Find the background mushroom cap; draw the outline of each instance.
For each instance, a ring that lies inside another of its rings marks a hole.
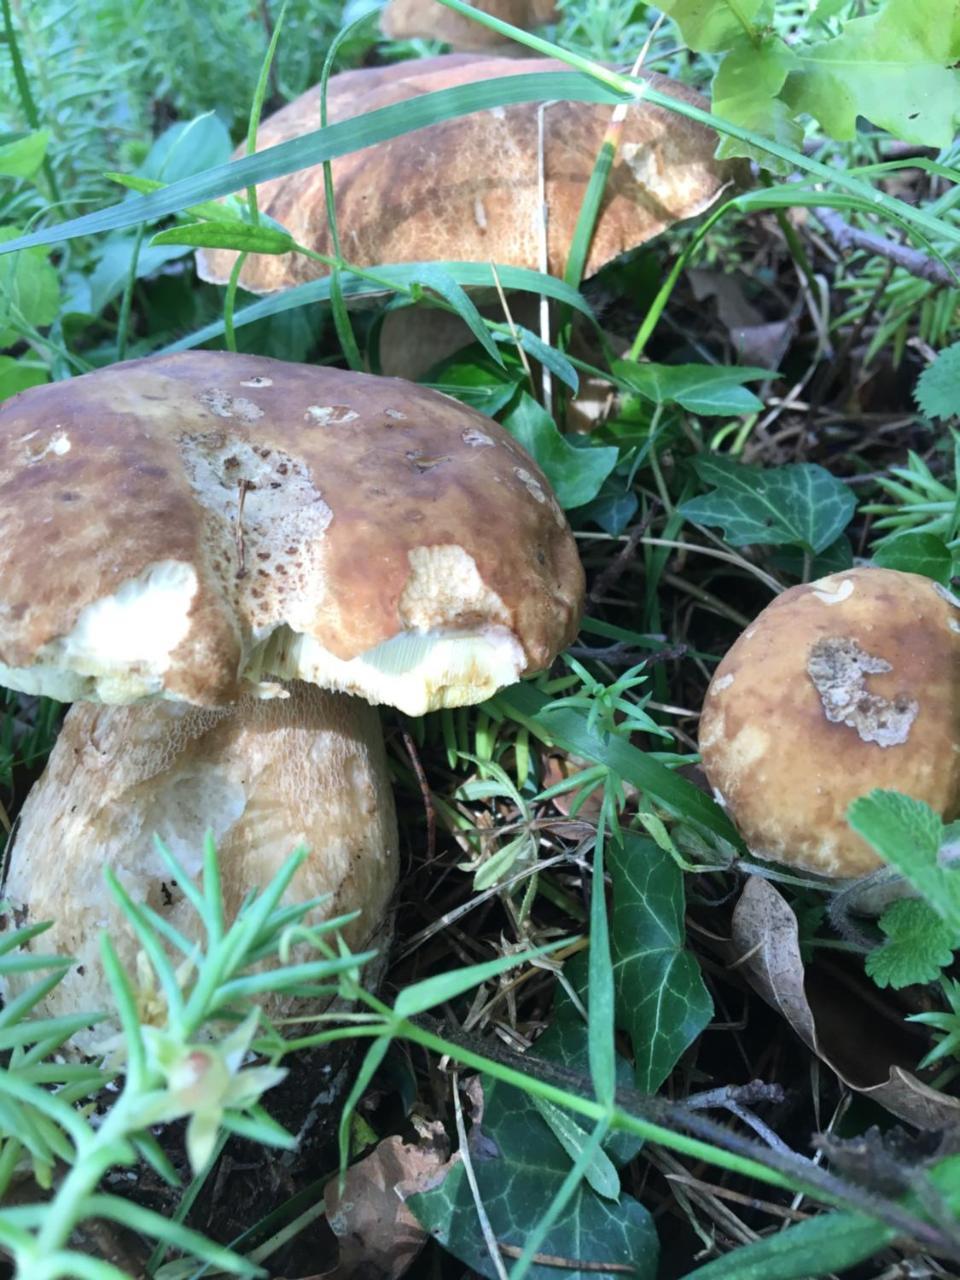
[[[90,375],[29,390],[3,404],[0,421],[0,684],[70,700],[86,698],[119,704],[155,695],[210,706],[231,702],[257,681],[300,678],[420,713],[434,707],[480,701],[524,672],[544,668],[575,634],[583,598],[583,574],[568,523],[537,466],[498,424],[446,396],[399,380],[216,352],[192,352],[116,365]]]
[[[856,568],[787,590],[768,606],[734,644],[717,669],[707,693],[700,723],[700,748],[706,774],[754,854],[829,875],[847,877],[861,875],[882,865],[876,853],[848,826],[844,816],[851,801],[875,788],[895,789],[925,802],[949,819],[960,811],[960,602],[926,577],[880,568]]]
[[[386,940],[388,907],[397,879],[398,839],[387,762],[376,712],[363,701],[326,693],[303,684],[289,687],[290,697],[265,701],[249,697],[230,708],[204,709],[176,704],[105,708],[81,703],[70,709],[45,771],[23,805],[3,890],[22,923],[54,920],[53,927],[32,942],[31,950],[72,955],[78,961],[42,1004],[46,1017],[115,1007],[98,953],[100,929],[108,929],[127,972],[135,976],[140,944],[103,881],[104,868],[110,867],[135,902],[148,904],[192,941],[201,942],[202,926],[153,844],[155,832],[193,875],[200,872],[205,833],[211,829],[217,842],[226,920],[232,921],[250,888],[264,887],[297,846],[306,845],[314,852],[299,868],[287,897],[292,902],[330,893],[330,899],[308,917],[314,923],[362,908],[361,916],[341,930],[354,951]],[[89,1049],[118,1029],[101,1024],[72,1038],[76,1048]],[[166,1015],[164,1000],[140,993],[143,1021]],[[295,1000],[273,995],[263,1006],[271,1018],[292,1012]],[[35,980],[26,973],[7,980],[8,997]]]
[[[434,0],[389,0],[382,12],[380,21],[383,34],[393,40],[424,38],[439,40],[461,50],[521,48],[504,39],[500,34]],[[553,21],[557,15],[554,0],[477,0],[474,7],[483,12],[525,30]]]
[[[538,102],[509,105],[444,121],[334,160],[332,166],[343,257],[358,266],[426,260],[484,261],[539,269],[542,226],[538,189]],[[612,258],[653,238],[677,221],[697,215],[712,204],[738,169],[713,158],[717,138],[710,129],[647,102],[630,105],[592,240],[585,275],[591,275]],[[548,218],[549,272],[562,276],[585,190],[611,120],[610,105],[557,101],[544,110],[544,161]],[[551,59],[450,56],[334,75],[328,85],[328,117],[331,123],[441,89],[502,76],[569,70],[563,63]],[[315,166],[259,185],[260,210],[283,224],[298,242],[320,253],[332,253],[327,227],[322,166]],[[272,256],[251,254],[240,273],[242,286],[264,294],[322,276],[327,268],[298,254]],[[260,150],[319,128],[319,88],[313,88],[265,121],[257,134]],[[202,279],[225,285],[237,255],[227,250],[200,250],[196,258]],[[652,72],[646,77],[654,88],[707,109],[708,103],[691,89]]]

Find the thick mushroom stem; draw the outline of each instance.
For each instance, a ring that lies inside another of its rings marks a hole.
[[[265,700],[249,697],[225,708],[207,709],[168,701],[113,707],[77,703],[68,714],[45,771],[23,807],[4,890],[19,922],[54,921],[53,928],[34,941],[36,950],[74,955],[78,962],[42,1004],[42,1013],[53,1016],[113,1006],[99,958],[99,930],[108,928],[127,971],[136,973],[138,942],[105,885],[102,871],[110,866],[134,901],[147,903],[190,939],[201,939],[200,922],[154,847],[155,832],[193,874],[200,871],[205,832],[212,831],[218,848],[226,917],[229,922],[251,888],[264,886],[298,844],[312,850],[295,877],[289,894],[300,902],[323,893],[331,896],[311,918],[316,921],[360,908],[362,914],[342,931],[355,950],[386,938],[388,906],[397,878],[397,829],[384,748],[376,711],[362,700],[295,682],[286,687],[287,696]],[[73,1044],[86,1050],[110,1034],[102,1024]],[[292,1002],[273,997],[265,1007],[270,1017],[282,1016]]]

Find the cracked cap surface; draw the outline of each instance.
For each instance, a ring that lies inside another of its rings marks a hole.
[[[960,601],[928,578],[885,568],[854,568],[783,592],[742,634],[719,665],[707,693],[700,722],[699,743],[706,775],[754,854],[831,876],[854,877],[881,867],[881,858],[845,822],[849,803],[875,788],[894,789],[924,801],[949,820],[960,814]]]
[[[443,395],[399,380],[218,352],[190,352],[135,361],[21,393],[0,408],[0,684],[62,698],[124,703],[155,695],[207,706],[224,705],[252,688],[265,697],[279,692],[276,680],[301,679],[397,706],[411,714],[481,700],[526,672],[543,668],[573,638],[582,604],[583,574],[569,526],[541,472],[501,426]]]

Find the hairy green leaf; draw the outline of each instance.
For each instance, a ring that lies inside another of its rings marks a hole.
[[[856,506],[855,496],[844,483],[816,464],[794,464],[762,470],[741,465],[722,458],[702,456],[693,463],[701,481],[714,487],[715,492],[694,498],[680,505],[680,514],[690,521],[723,528],[727,541],[734,546],[754,544],[792,545],[814,554],[823,551],[840,536],[852,517]]]
[[[914,390],[914,397],[922,413],[929,418],[951,418],[960,413],[960,341],[940,351],[935,360],[921,373]]]
[[[878,986],[900,988],[913,984],[933,981],[952,960],[954,947],[960,940],[923,899],[903,899],[890,904],[878,923],[888,940],[867,955],[865,963],[866,971]]]
[[[873,846],[886,862],[893,866],[912,884],[947,925],[955,937],[960,937],[960,824],[945,825],[937,814],[923,802],[894,791],[875,790],[851,803],[847,813],[849,825]]]

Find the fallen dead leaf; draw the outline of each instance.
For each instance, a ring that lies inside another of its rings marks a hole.
[[[396,1136],[389,1137],[347,1171],[342,1196],[335,1178],[328,1183],[324,1192],[327,1222],[338,1239],[340,1252],[337,1267],[311,1280],[395,1280],[406,1272],[427,1239],[427,1234],[404,1204],[408,1196],[430,1189],[444,1180],[453,1162],[442,1124],[421,1122],[418,1126],[420,1139],[413,1145]]]
[[[786,900],[770,882],[754,875],[749,878],[733,914],[731,948],[737,970],[770,1005],[779,1010],[799,1037],[850,1089],[872,1098],[902,1119],[923,1129],[939,1129],[960,1122],[960,1101],[928,1086],[892,1058],[898,1049],[878,1031],[876,1013],[865,999],[858,999],[831,979],[806,973],[800,953],[797,919]]]

